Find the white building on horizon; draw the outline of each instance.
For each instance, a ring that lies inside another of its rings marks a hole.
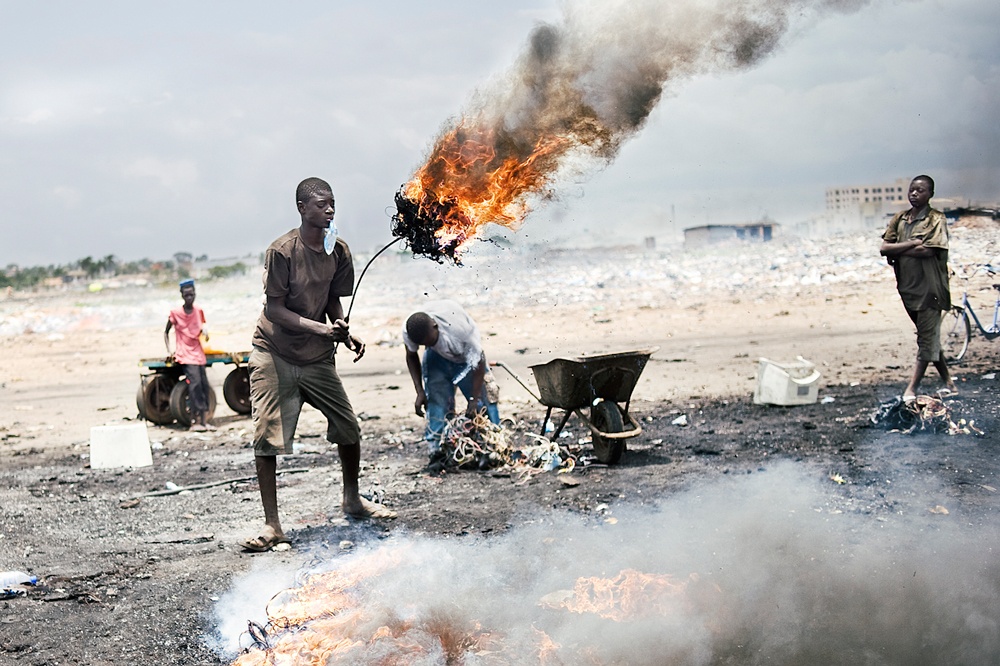
[[[845,229],[868,229],[883,226],[885,217],[908,206],[907,193],[909,181],[898,177],[893,183],[880,183],[834,187],[826,189],[826,213],[831,227]]]

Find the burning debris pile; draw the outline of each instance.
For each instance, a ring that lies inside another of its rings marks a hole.
[[[678,580],[668,575],[652,574],[633,569],[625,569],[612,578],[594,577],[582,577],[576,580],[573,590],[560,590],[544,596],[539,602],[541,606],[580,614],[591,613],[603,618],[619,622],[625,622],[643,617],[668,616],[677,612],[679,605],[690,608],[690,601],[687,597],[688,582],[698,583],[700,579],[697,575],[691,575],[688,581]]]
[[[461,249],[491,222],[516,231],[535,202],[554,197],[555,183],[561,178],[613,161],[625,141],[639,131],[668,87],[702,72],[741,69],[753,66],[773,52],[788,29],[790,18],[805,9],[858,8],[858,0],[715,0],[700,3],[659,0],[608,3],[602,0],[580,0],[566,4],[564,19],[559,25],[542,24],[535,28],[513,69],[490,89],[479,91],[470,105],[436,140],[426,161],[397,193],[391,233],[406,240],[414,254],[458,263]]]
[[[274,664],[401,664],[405,663],[486,664],[536,663],[553,665],[577,663],[591,652],[590,648],[563,646],[537,625],[526,635],[512,635],[513,627],[485,627],[478,619],[463,617],[441,610],[393,608],[372,598],[372,588],[390,568],[412,565],[417,555],[410,546],[390,545],[364,555],[337,570],[308,574],[299,586],[285,590],[273,598],[267,609],[268,622],[262,625],[250,621],[247,635],[252,644],[233,662],[233,666],[270,666]],[[696,610],[698,595],[688,595],[688,584],[699,584],[697,575],[681,581],[667,575],[625,569],[612,578],[590,576],[577,578],[572,590],[559,590],[543,596],[535,605],[545,611],[585,615],[618,623],[665,618]],[[719,589],[707,596],[699,589],[700,598],[718,603]]]
[[[234,587],[215,606],[224,652],[236,666],[366,664],[486,665],[669,664],[957,663],[992,663],[1000,648],[995,619],[1000,608],[1000,572],[986,554],[996,551],[999,538],[991,508],[975,519],[949,520],[946,513],[926,511],[952,490],[932,484],[913,487],[894,501],[884,520],[873,520],[869,506],[850,496],[852,485],[833,485],[815,468],[785,462],[769,464],[766,471],[727,476],[708,484],[700,483],[651,505],[616,504],[613,523],[601,512],[522,513],[510,529],[487,537],[379,537],[336,555],[321,547],[307,554],[307,571],[289,588],[289,579],[274,560],[234,578]],[[441,496],[443,510],[463,511]]]
[[[899,396],[881,404],[871,417],[872,423],[887,429],[899,431],[908,434],[923,432],[946,433],[950,435],[971,434],[980,437],[986,436],[984,431],[977,427],[974,420],[959,418],[957,422],[953,419],[953,409],[951,404],[939,397],[920,395],[913,400],[905,401]]]

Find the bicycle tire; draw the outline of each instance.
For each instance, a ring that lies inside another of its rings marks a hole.
[[[947,364],[953,364],[962,360],[967,352],[971,338],[971,326],[967,311],[961,307],[955,307],[943,313],[940,328],[940,337],[941,349]]]

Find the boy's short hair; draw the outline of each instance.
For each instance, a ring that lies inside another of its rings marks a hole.
[[[327,182],[319,178],[311,177],[300,182],[296,189],[296,203],[307,201],[312,195],[329,192],[332,196],[332,188]]]
[[[405,326],[406,332],[411,341],[417,344],[422,344],[426,341],[433,329],[434,319],[424,312],[414,312],[407,320]]]
[[[922,174],[915,177],[911,180],[911,182],[919,180],[925,181],[929,184],[931,196],[935,191],[935,184],[933,178],[927,175]]]

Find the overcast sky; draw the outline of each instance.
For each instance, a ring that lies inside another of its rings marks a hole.
[[[560,21],[560,3],[550,0],[387,2],[18,2],[0,0],[0,264],[57,264],[113,254],[123,260],[168,258],[180,250],[219,258],[261,252],[273,238],[298,224],[293,187],[304,177],[318,175],[334,184],[340,232],[359,252],[386,243],[394,193],[422,161],[440,128],[480,86],[510,67],[536,23]],[[804,18],[793,25],[780,50],[751,71],[710,74],[674,83],[646,124],[609,167],[563,189],[563,199],[532,214],[513,241],[635,240],[698,224],[752,221],[765,215],[790,224],[822,212],[825,188],[930,173],[938,180],[938,194],[990,201],[1000,200],[1000,3],[995,0],[892,0],[867,4],[853,13]]]

